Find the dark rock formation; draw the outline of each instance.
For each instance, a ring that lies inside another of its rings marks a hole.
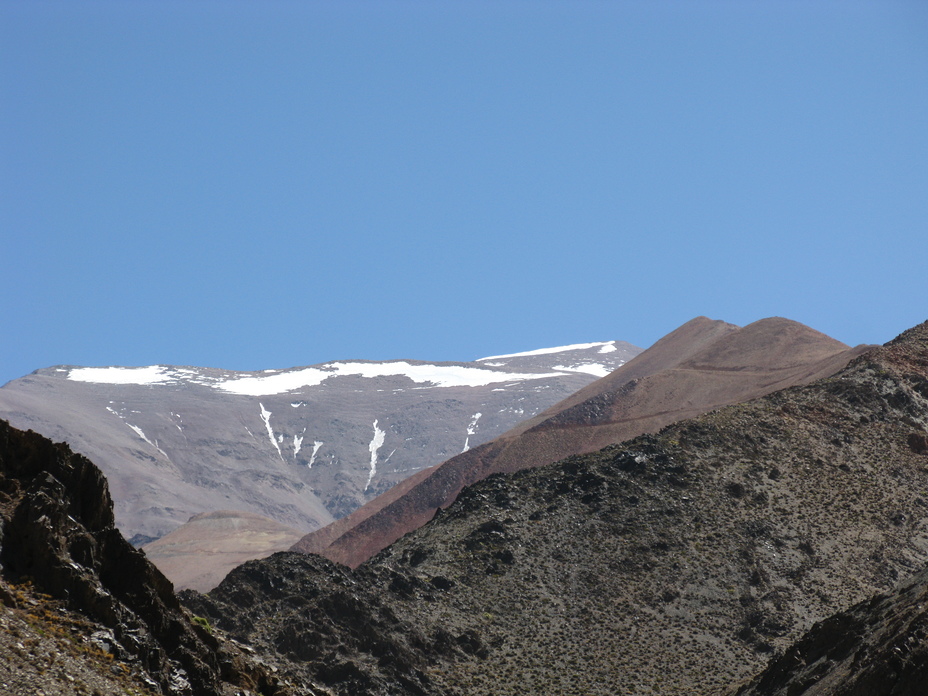
[[[317,556],[292,553],[278,553],[265,560],[249,562],[232,571],[216,589],[204,596],[191,591],[181,593],[188,608],[206,618],[240,642],[253,645],[269,663],[296,679],[320,683],[343,695],[372,696],[380,694],[407,694],[421,696],[438,693],[426,673],[439,657],[466,654],[458,641],[461,637],[442,632],[426,632],[397,616],[392,604],[396,595],[411,598],[423,589],[420,582],[398,573],[382,575],[354,572]]]
[[[248,666],[207,631],[193,624],[178,602],[170,583],[139,551],[131,546],[115,528],[112,503],[104,476],[88,459],[35,433],[19,431],[0,420],[0,569],[5,582],[29,582],[36,590],[58,601],[99,627],[99,635],[106,637],[106,649],[144,674],[144,680],[165,694],[222,695],[224,680],[265,687],[264,693],[274,693],[270,679]]]
[[[889,594],[876,596],[818,623],[802,638],[748,685],[738,690],[735,696],[899,696],[915,696],[928,691],[928,570],[924,570]]]

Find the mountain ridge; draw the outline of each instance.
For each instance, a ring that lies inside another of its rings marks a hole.
[[[68,447],[0,424],[0,680],[13,696],[64,696],[92,686],[104,696],[152,688],[176,696],[257,692],[265,696],[370,696],[387,693],[452,696],[536,693],[593,694],[633,693],[882,696],[911,693],[924,682],[928,544],[928,326],[928,321],[863,354],[829,377],[721,408],[592,453],[513,473],[497,473],[465,489],[449,508],[354,571],[317,556],[284,552],[238,567],[208,596],[185,591],[181,612],[165,578],[118,534],[103,473]],[[79,666],[69,682],[59,670]],[[56,637],[66,626],[72,643]]]
[[[256,513],[305,532],[331,521],[416,471],[481,442],[593,380],[641,350],[620,340],[549,349],[545,355],[512,356],[468,363],[407,360],[375,361],[334,361],[318,365],[244,373],[220,369],[158,365],[139,367],[88,367],[60,366],[38,370],[0,388],[0,417],[73,446],[96,461],[109,476],[119,527],[140,545],[184,524],[192,515],[229,508]]]

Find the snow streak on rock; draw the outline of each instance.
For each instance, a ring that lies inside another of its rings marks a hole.
[[[147,437],[140,427],[130,424],[126,421],[126,425],[134,431],[142,439],[147,443],[154,448],[166,458],[164,459],[169,459],[165,452],[155,443],[148,439]]]
[[[593,342],[589,343],[582,343],[550,348],[539,349],[509,354],[483,357],[476,360],[479,362],[490,360],[495,360],[505,358],[522,357],[542,355],[569,351],[582,350],[599,347],[601,353],[610,352],[616,350],[613,342]],[[611,346],[611,350],[607,347]]]
[[[277,441],[270,423],[270,417],[273,413],[266,410],[262,403],[259,403],[261,411],[261,417],[265,424],[271,443],[277,451],[281,461],[284,461],[281,450]]]
[[[321,447],[324,443],[321,441],[313,441],[313,448],[308,465],[308,468],[312,468],[314,462],[316,458],[318,452]]]
[[[464,446],[462,450],[462,453],[469,450],[469,437],[476,434],[477,422],[482,415],[482,413],[478,412],[472,416],[472,419],[467,429],[467,436],[465,440]]]
[[[305,426],[300,436],[294,435],[293,447],[294,445],[294,457],[295,459],[301,449],[303,438],[304,440]]]
[[[373,422],[374,435],[369,447],[371,455],[370,468],[369,476],[364,490],[368,489],[376,472],[377,454],[380,447],[384,444],[385,438],[385,431],[378,428],[378,419]]]

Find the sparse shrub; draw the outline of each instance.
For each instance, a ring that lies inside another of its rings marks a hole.
[[[197,616],[193,616],[191,620],[193,624],[198,626],[205,630],[208,634],[212,635],[213,631],[211,625],[207,619],[203,617]]]

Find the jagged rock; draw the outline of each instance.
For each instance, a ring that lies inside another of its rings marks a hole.
[[[0,574],[5,582],[27,582],[50,601],[59,601],[62,609],[78,613],[89,627],[85,641],[101,655],[107,655],[138,672],[139,681],[164,694],[180,696],[219,696],[224,693],[223,681],[249,683],[248,671],[262,673],[259,669],[237,666],[235,653],[204,630],[194,625],[181,607],[168,580],[140,552],[129,544],[114,526],[112,503],[104,476],[88,459],[35,433],[19,431],[0,420]],[[266,675],[250,682],[265,684],[262,693],[274,695],[276,687]],[[18,603],[10,590],[1,592],[5,604],[15,607]],[[29,603],[37,605],[46,600],[30,598]]]

